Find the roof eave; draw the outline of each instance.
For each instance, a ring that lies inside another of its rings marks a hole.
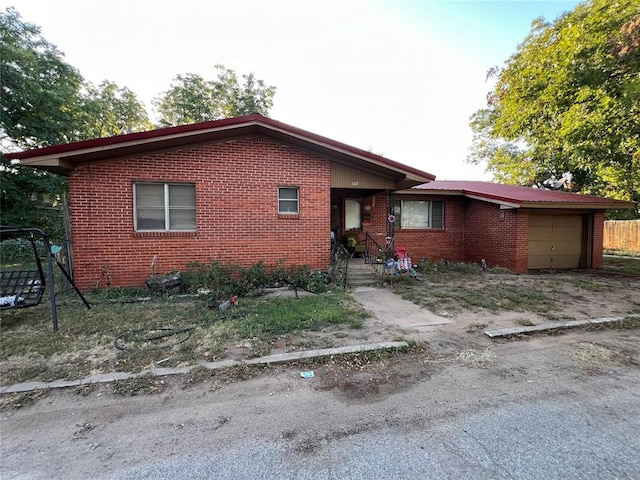
[[[259,115],[249,116],[195,124],[85,141],[8,154],[7,158],[19,160],[21,164],[69,176],[77,166],[93,161],[117,159],[150,154],[159,151],[179,148],[191,145],[222,142],[251,135],[263,135],[328,157],[350,162],[360,162],[397,178],[398,188],[407,188],[435,180],[435,176],[375,154],[291,126]]]
[[[556,202],[558,201],[539,202],[525,201],[513,198],[508,198],[495,195],[474,193],[468,191],[457,189],[444,189],[440,190],[424,188],[425,189],[411,188],[413,189],[396,192],[396,194],[422,194],[444,196],[463,196],[467,198],[483,201],[500,205],[504,209],[522,208],[531,209],[574,209],[587,210],[618,210],[629,209],[634,210],[639,207],[635,203],[621,200],[613,200],[602,202]]]
[[[618,201],[613,201],[609,202],[553,202],[521,202],[521,208],[534,209],[570,209],[593,210],[611,210],[636,209],[636,205],[632,202]]]

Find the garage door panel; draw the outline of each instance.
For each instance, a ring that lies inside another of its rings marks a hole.
[[[552,226],[539,226],[534,229],[530,229],[530,236],[529,234],[530,241],[545,241],[553,235],[553,230]]]
[[[582,255],[583,221],[582,215],[531,215],[529,219],[529,248],[528,265],[529,269],[550,268],[579,268]]]
[[[534,241],[529,243],[529,255],[543,254],[548,255],[551,253],[547,242],[539,241]]]
[[[576,242],[554,242],[553,249],[551,253],[557,255],[566,255],[575,254],[581,252],[576,252]]]

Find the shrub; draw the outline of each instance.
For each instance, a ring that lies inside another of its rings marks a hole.
[[[271,282],[271,277],[262,260],[246,269],[240,268],[239,271],[242,276],[242,280],[245,284],[247,288],[247,291],[268,286]]]
[[[0,242],[0,261],[2,265],[12,265],[31,262],[34,262],[33,248],[30,241],[25,238],[12,238]],[[46,255],[46,250],[42,241],[36,241],[36,246],[38,253],[41,257]]]
[[[194,262],[189,263],[187,271],[182,274],[182,283],[186,290],[194,293],[201,289],[206,289],[214,296],[216,300],[228,299],[230,296],[245,293],[241,288],[241,284],[232,278],[232,269],[224,265],[218,260],[209,259],[206,263]]]
[[[188,264],[188,270],[182,273],[182,284],[186,290],[194,293],[202,289],[207,290],[211,296],[211,303],[227,300],[233,295],[240,296],[252,291],[266,287],[290,286],[297,289],[302,289],[318,293],[326,291],[327,277],[322,272],[310,271],[308,266],[291,265],[286,268],[282,258],[270,273],[262,261],[247,268],[236,267],[232,265],[223,265],[219,260],[210,260],[204,263],[194,262]]]

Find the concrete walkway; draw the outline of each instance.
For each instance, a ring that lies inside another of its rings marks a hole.
[[[412,328],[416,329],[438,325],[450,324],[452,321],[444,317],[439,316],[427,310],[420,307],[414,303],[405,299],[385,288],[365,287],[357,287],[352,292],[355,299],[365,308],[375,314],[376,318],[385,323],[402,328]]]

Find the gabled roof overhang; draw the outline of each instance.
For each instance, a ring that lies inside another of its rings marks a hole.
[[[200,145],[227,142],[235,139],[252,136],[263,136],[327,158],[333,161],[344,164],[393,179],[398,189],[408,188],[434,180],[436,176],[372,153],[268,118],[258,114],[246,116],[159,129],[149,131],[96,139],[7,154],[8,159],[19,160],[21,164],[68,176],[79,166],[90,162],[114,160],[139,156]]]

